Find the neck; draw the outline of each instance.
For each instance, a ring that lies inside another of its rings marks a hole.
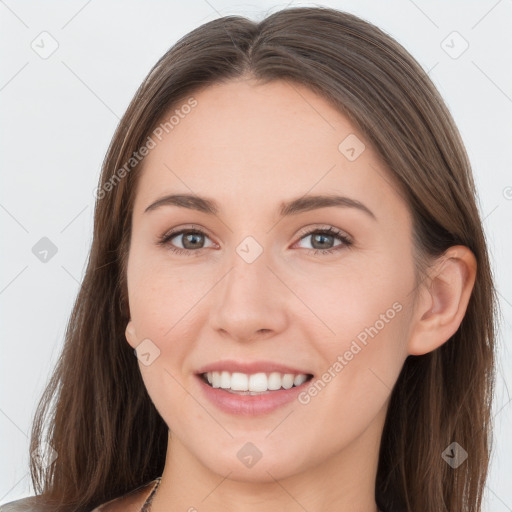
[[[375,497],[375,483],[381,435],[385,413],[378,416],[362,434],[349,445],[314,467],[308,467],[303,472],[278,479],[271,477],[273,469],[267,470],[268,478],[263,481],[243,481],[230,478],[230,472],[224,475],[218,474],[204,465],[177,439],[169,435],[166,463],[161,482],[152,503],[151,512],[162,512],[170,510],[182,510],[192,512],[234,512],[240,510],[247,512],[261,511],[263,505],[266,512],[340,511],[361,512],[377,512]]]

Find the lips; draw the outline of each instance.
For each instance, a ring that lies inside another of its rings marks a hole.
[[[200,368],[196,373],[200,374],[217,371],[219,372],[226,371],[232,373],[236,372],[248,374],[278,372],[284,374],[310,374],[310,372],[303,368],[292,367],[269,361],[238,362],[231,360],[225,360],[206,365]]]
[[[270,412],[294,400],[301,389],[307,386],[313,375],[306,370],[283,365],[272,362],[255,362],[241,363],[233,361],[222,361],[202,367],[197,373],[198,380],[205,396],[214,404],[225,412],[235,414],[252,415]]]

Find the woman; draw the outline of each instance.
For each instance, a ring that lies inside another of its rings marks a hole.
[[[42,431],[49,412],[48,444],[59,456],[49,465],[32,460],[32,479],[38,496],[3,506],[2,510],[101,511],[129,510],[360,511],[404,512],[480,511],[490,451],[490,410],[494,379],[494,289],[469,161],[451,116],[428,76],[399,44],[376,27],[352,15],[326,8],[294,8],[277,12],[258,23],[233,15],[214,20],[186,35],[160,59],[136,93],[115,134],[106,157],[97,193],[93,243],[84,281],[71,316],[64,351],[38,410],[32,433],[31,452],[44,445]]]

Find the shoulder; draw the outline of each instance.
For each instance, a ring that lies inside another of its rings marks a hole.
[[[37,503],[37,498],[34,496],[29,497],[10,502],[0,506],[0,512],[42,512],[45,510],[41,505]]]
[[[159,481],[161,479],[158,478],[120,497],[113,499],[94,508],[91,512],[139,512],[148,497]],[[0,512],[47,512],[48,509],[38,503],[37,496],[32,496],[0,505]]]
[[[109,501],[95,508],[90,512],[139,512],[147,499],[160,480],[160,477],[148,483],[135,489],[127,494]],[[4,512],[1,509],[0,512]]]

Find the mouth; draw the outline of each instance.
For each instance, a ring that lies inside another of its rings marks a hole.
[[[204,368],[196,375],[197,381],[204,397],[213,405],[222,412],[237,416],[253,417],[271,413],[294,403],[299,395],[310,383],[314,376],[309,373],[303,373],[299,370],[274,364],[230,364],[225,362],[208,368]]]
[[[313,373],[307,373],[304,368],[287,366],[273,361],[247,361],[223,360],[208,365],[198,369],[195,375],[202,394],[211,404],[220,410],[231,415],[253,417],[258,415],[269,414],[295,402],[298,396],[308,386],[314,377]]]
[[[218,371],[211,371],[198,374],[204,383],[212,388],[238,395],[245,395],[254,396],[274,393],[299,387],[307,383],[313,378],[312,374],[299,373],[261,372],[249,374],[240,372]]]

